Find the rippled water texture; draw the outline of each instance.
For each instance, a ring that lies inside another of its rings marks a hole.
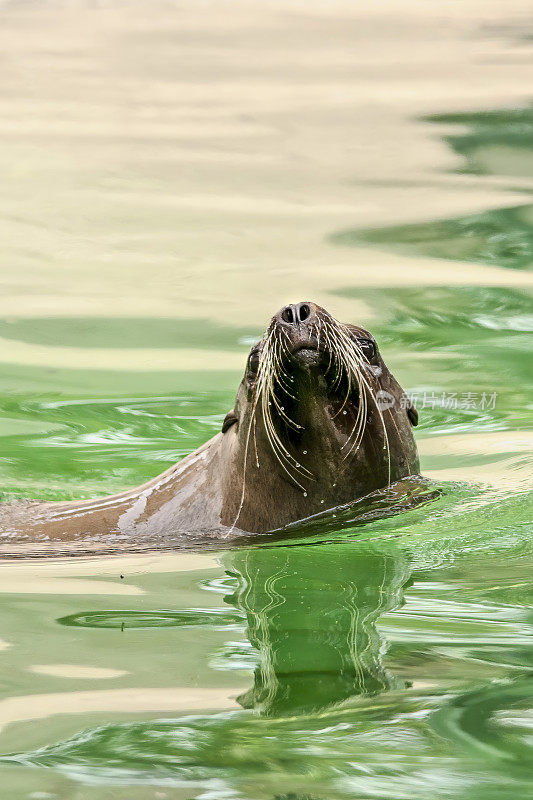
[[[361,524],[314,523],[281,537],[229,550],[0,562],[0,795],[11,800],[413,800],[514,800],[531,796],[533,728],[531,465],[531,263],[533,259],[533,137],[530,10],[527,3],[467,0],[451,7],[420,2],[248,4],[229,1],[204,4],[0,3],[0,134],[2,255],[0,261],[0,491],[4,497],[80,498],[106,494],[144,482],[216,434],[231,405],[248,349],[282,303],[312,298],[343,320],[364,324],[376,335],[387,362],[418,406],[422,472],[440,492],[430,503]]]

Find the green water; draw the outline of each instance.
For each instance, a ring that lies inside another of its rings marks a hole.
[[[437,501],[402,515],[344,531],[312,532],[306,540],[217,554],[217,563],[183,572],[156,564],[120,578],[121,563],[95,578],[96,590],[80,587],[79,596],[61,593],[4,594],[0,611],[0,632],[11,647],[1,652],[0,690],[2,698],[56,694],[57,712],[38,722],[13,722],[0,734],[2,779],[12,797],[139,798],[352,798],[508,798],[528,795],[531,783],[531,731],[533,712],[531,504],[522,482],[528,459],[515,439],[530,417],[527,334],[531,308],[528,296],[517,289],[368,290],[365,301],[380,308],[382,317],[375,333],[407,389],[420,396],[419,442],[471,436],[470,452],[456,453],[437,447],[422,459],[425,472],[468,468],[473,479],[441,482],[445,492]],[[15,381],[3,390],[2,489],[11,495],[81,496],[139,482],[162,469],[215,433],[232,399],[232,390],[169,392],[163,378],[152,375],[151,391],[137,396],[71,387],[34,369],[24,376],[28,387],[20,393]],[[218,689],[234,701],[231,709],[196,712],[193,698],[186,713],[173,712],[172,690]],[[69,710],[79,693],[133,689],[132,711],[96,709]],[[54,676],[28,671],[34,664],[88,665],[127,673],[105,679]],[[168,692],[168,710],[136,710],[136,696],[159,687]],[[476,470],[488,467],[508,480],[491,487],[476,485]],[[105,596],[119,585],[143,594]],[[493,453],[490,437],[500,436],[503,444]],[[497,396],[481,408],[482,393]],[[82,571],[85,580],[92,575],[90,560]]]
[[[531,296],[525,289],[496,286],[359,287],[348,271],[337,299],[363,301],[386,360],[417,404],[422,468],[443,490],[438,499],[400,515],[355,527],[313,529],[290,541],[215,553],[0,566],[0,796],[16,800],[163,800],[371,800],[431,799],[502,800],[531,797],[533,728],[533,555],[530,451],[525,433],[531,425]],[[215,434],[232,403],[240,374],[216,368],[188,372],[67,369],[9,363],[0,370],[0,492],[8,497],[77,498],[109,493],[152,477]],[[532,264],[531,204],[425,223],[330,232],[331,252],[362,243],[423,256],[524,270]],[[1,339],[34,345],[144,349],[188,347],[244,353],[266,320],[254,325],[215,322],[199,314],[180,321],[146,317],[33,317],[0,319]],[[447,134],[447,141],[465,160],[463,172],[523,178],[531,164],[531,110],[432,116],[431,123],[468,126],[461,134]]]
[[[349,246],[366,242],[412,254],[521,269],[530,268],[533,263],[533,204],[526,203],[515,207],[503,207],[459,217],[426,222],[370,229],[348,229],[333,233],[330,237],[331,243],[342,246]],[[450,133],[444,137],[452,149],[466,160],[458,171],[463,174],[504,175],[512,188],[531,196],[530,185],[515,186],[512,177],[526,179],[533,177],[533,106],[522,108],[482,112],[437,114],[426,117],[426,121],[442,126],[461,129],[459,133]]]
[[[457,132],[445,134],[446,141],[454,151],[466,159],[466,163],[461,165],[460,171],[465,173],[492,174],[521,177],[533,175],[533,155],[532,151],[533,131],[533,105],[520,108],[509,108],[471,112],[434,114],[426,117],[427,121],[441,125],[458,128]]]
[[[533,261],[533,205],[528,204],[512,208],[503,208],[456,218],[379,229],[339,231],[330,237],[332,243],[343,246],[364,242],[385,246],[415,255],[422,254],[434,258],[449,259],[486,264],[494,264],[509,268],[522,269],[530,268]]]

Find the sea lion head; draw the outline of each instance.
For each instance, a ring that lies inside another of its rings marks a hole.
[[[357,325],[338,322],[323,308],[312,302],[301,302],[283,307],[272,319],[262,339],[251,348],[234,407],[224,420],[222,431],[232,442],[233,469],[224,506],[223,521],[248,531],[266,531],[352,501],[418,471],[418,458],[411,427],[418,422],[417,412],[384,362],[375,339],[369,331]]]

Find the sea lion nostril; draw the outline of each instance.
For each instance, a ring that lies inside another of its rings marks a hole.
[[[307,303],[300,303],[296,304],[290,304],[283,308],[279,314],[279,318],[284,322],[291,325],[296,325],[308,319],[311,315],[311,306]]]
[[[288,305],[282,310],[281,315],[282,320],[290,324],[294,324],[295,320],[295,317],[292,306]]]
[[[305,303],[300,303],[296,308],[300,323],[304,321],[310,316],[310,309],[309,305]]]

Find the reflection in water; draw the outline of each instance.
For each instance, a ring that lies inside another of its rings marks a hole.
[[[405,556],[393,546],[359,546],[338,543],[333,546],[282,547],[229,553],[225,558],[229,571],[239,579],[239,589],[225,600],[245,612],[248,624],[247,634],[252,645],[259,653],[260,662],[254,673],[254,686],[238,699],[243,707],[259,710],[268,715],[304,713],[325,708],[354,695],[371,694],[400,685],[381,664],[385,646],[375,623],[383,613],[399,606],[403,601],[402,591],[408,579],[408,566]]]
[[[409,574],[409,561],[403,552],[390,543],[358,544],[338,542],[334,545],[280,546],[228,552],[222,558],[229,578],[217,582],[215,589],[229,591],[224,600],[234,609],[161,612],[139,612],[132,621],[135,627],[147,624],[152,628],[195,624],[235,630],[236,622],[247,620],[246,634],[258,657],[253,686],[237,699],[245,711],[200,716],[110,724],[81,733],[68,740],[28,753],[4,757],[1,761],[56,768],[83,782],[150,783],[222,779],[229,780],[260,770],[292,780],[308,773],[314,780],[333,780],[338,772],[355,775],[361,770],[349,760],[372,732],[375,720],[389,716],[389,702],[364,699],[391,689],[404,689],[405,682],[394,677],[382,664],[387,645],[375,627],[381,615],[401,605]],[[57,621],[63,625],[114,628],[129,620],[128,612],[103,611],[70,616]],[[226,647],[227,660],[219,659],[219,669],[233,668],[231,646]],[[400,704],[407,710],[411,701],[407,698]]]
[[[256,654],[252,686],[238,697],[240,710],[108,723],[30,752],[1,757],[3,764],[53,769],[83,784],[120,787],[145,786],[185,787],[190,796],[271,800],[276,796],[326,798],[335,800],[357,797],[429,798],[435,796],[436,778],[439,796],[487,800],[477,785],[480,769],[501,788],[498,765],[503,763],[516,791],[527,782],[526,756],[531,719],[531,678],[523,674],[513,681],[503,678],[470,688],[453,668],[459,647],[463,652],[461,671],[480,664],[480,652],[474,648],[476,637],[508,662],[508,641],[492,640],[480,626],[495,613],[482,604],[454,602],[443,584],[444,604],[434,607],[411,596],[408,615],[401,611],[411,569],[410,555],[389,541],[362,542],[338,541],[333,544],[281,545],[228,552],[221,557],[227,575],[202,581],[203,588],[225,594],[226,609],[139,610],[134,617],[123,611],[97,611],[60,619],[61,624],[101,629],[97,633],[114,638],[115,628],[128,620],[136,627],[160,628],[160,645],[173,647],[179,657],[179,627],[197,625],[199,637],[218,627],[233,640],[236,630],[243,630],[248,640],[239,644],[244,655]],[[236,641],[229,641],[211,664],[217,669],[242,671],[246,660],[235,658]],[[413,687],[386,667],[387,642],[378,630],[381,615],[394,611],[383,622],[394,645],[394,669],[418,680]],[[429,587],[417,569],[418,593]],[[446,669],[450,675],[443,693],[438,685]],[[436,772],[431,764],[447,762],[449,769]],[[174,683],[180,683],[180,662],[178,657]],[[475,587],[476,571],[470,567],[470,577]],[[97,631],[78,631],[78,635],[91,636]],[[191,709],[200,711],[188,694]],[[448,639],[454,650],[446,656]]]

